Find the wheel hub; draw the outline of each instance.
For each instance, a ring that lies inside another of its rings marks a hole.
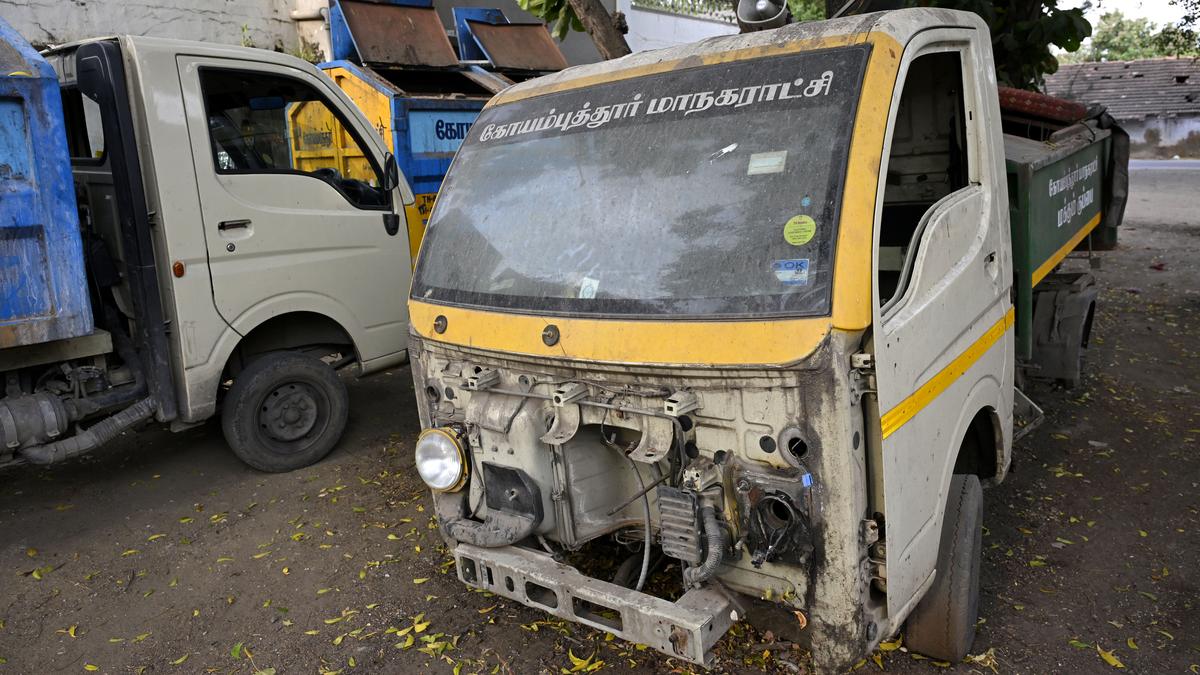
[[[311,432],[318,418],[318,404],[313,392],[305,385],[297,383],[288,383],[277,388],[267,395],[260,410],[260,422],[262,427],[270,437],[280,441],[289,442],[299,439]]]

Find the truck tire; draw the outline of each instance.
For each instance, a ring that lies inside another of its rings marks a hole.
[[[904,642],[909,649],[933,658],[958,663],[966,657],[974,639],[978,613],[980,564],[981,558],[982,490],[978,477],[970,474],[955,474],[951,482],[941,534],[935,580],[908,618]]]
[[[266,354],[254,361],[235,378],[222,406],[222,426],[227,443],[238,457],[250,466],[265,472],[285,472],[311,465],[326,456],[341,438],[347,421],[349,402],[346,387],[331,366],[321,360],[296,352],[280,351]]]

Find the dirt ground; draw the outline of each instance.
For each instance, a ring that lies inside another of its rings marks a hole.
[[[225,449],[216,423],[177,435],[158,430],[134,434],[91,456],[55,468],[11,467],[0,472],[0,673],[373,673],[428,672],[497,673],[623,672],[656,673],[688,671],[684,664],[464,587],[457,582],[430,518],[426,494],[410,466],[416,427],[410,377],[404,369],[351,384],[352,420],[342,447],[319,465],[288,475],[265,475],[244,467]],[[934,664],[894,647],[860,664],[860,672],[1090,673],[1111,670],[1100,649],[1132,673],[1200,673],[1200,389],[1200,267],[1194,263],[1200,253],[1200,167],[1148,163],[1134,171],[1133,197],[1119,250],[1103,254],[1102,297],[1087,377],[1076,391],[1037,386],[1029,393],[1048,410],[1048,420],[1014,450],[1015,471],[1003,485],[987,492],[981,619],[972,664]],[[805,653],[741,625],[720,644],[717,672],[804,672]]]

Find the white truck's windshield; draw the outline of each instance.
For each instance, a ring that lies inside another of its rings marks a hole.
[[[691,68],[536,97],[488,108],[477,121],[446,179],[426,235],[413,287],[414,298],[433,302],[536,313],[627,315],[821,315],[829,313],[836,234],[851,131],[868,52],[866,45]]]

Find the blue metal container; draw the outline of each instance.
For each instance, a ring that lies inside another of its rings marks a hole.
[[[49,64],[5,21],[0,18],[0,349],[87,335],[94,330],[58,78]]]

